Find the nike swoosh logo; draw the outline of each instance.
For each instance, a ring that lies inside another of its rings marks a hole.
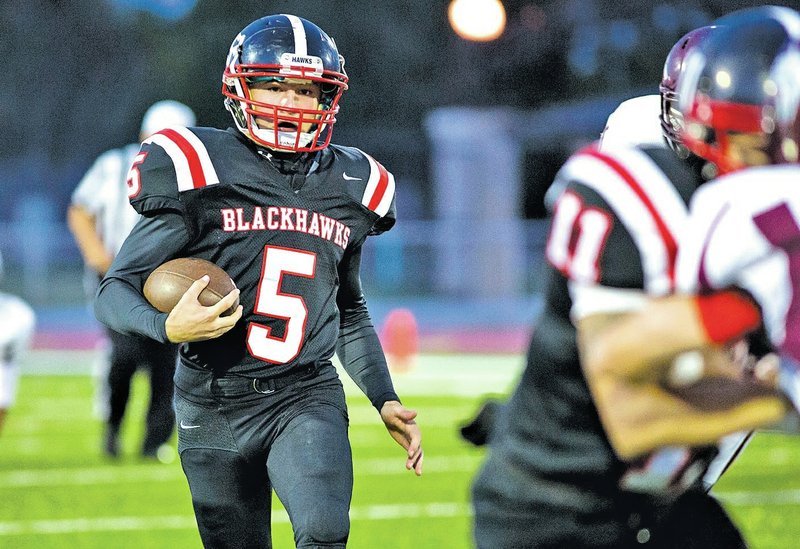
[[[351,181],[358,180],[356,181],[360,181],[364,180],[362,178],[349,176],[346,172],[343,172],[342,177],[344,180]]]
[[[192,429],[200,427],[200,425],[186,425],[182,420],[180,423],[180,427],[183,429]]]

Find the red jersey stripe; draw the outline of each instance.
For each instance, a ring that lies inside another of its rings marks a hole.
[[[203,168],[200,159],[199,155],[192,144],[184,137],[174,129],[167,128],[159,132],[176,144],[187,160],[191,176],[193,188],[199,188],[207,186],[207,182]]]
[[[379,171],[379,179],[375,189],[367,205],[370,210],[375,211],[381,202],[387,189],[389,176],[388,171],[378,162],[373,159]]]
[[[646,193],[633,175],[619,162],[614,158],[601,152],[594,147],[590,146],[583,149],[579,153],[594,157],[607,165],[617,173],[635,193],[650,214],[654,221],[667,251],[669,263],[668,266],[668,275],[671,283],[674,288],[675,276],[675,264],[677,253],[677,244],[676,239],[672,234],[650,198]]]

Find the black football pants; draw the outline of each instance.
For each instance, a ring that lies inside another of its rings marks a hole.
[[[175,379],[175,403],[179,429],[179,451],[183,468],[188,480],[201,539],[206,548],[271,548],[270,516],[271,512],[271,492],[273,488],[286,509],[292,524],[296,546],[304,548],[344,548],[349,534],[349,510],[353,484],[352,459],[348,436],[348,422],[344,391],[333,366],[329,364],[311,376],[268,394],[259,394],[245,378],[225,377],[217,378],[207,371],[197,370],[180,364]]]
[[[474,513],[474,540],[478,549],[620,549],[746,549],[746,544],[737,528],[717,500],[701,490],[688,491],[672,499],[654,498],[646,495],[618,492],[616,496],[595,494],[589,484],[575,485],[548,482],[527,473],[491,453],[472,485],[472,498]],[[592,511],[576,512],[576,503],[590,500],[597,503]]]
[[[122,422],[129,400],[132,378],[139,367],[146,369],[150,379],[150,400],[147,413],[145,434],[142,449],[144,454],[154,454],[158,447],[168,441],[174,431],[175,419],[172,401],[173,389],[173,380],[177,357],[177,345],[163,344],[148,338],[124,335],[111,330],[106,330],[111,344],[110,366],[108,374],[109,394],[109,412],[108,423],[113,429],[118,430]]]

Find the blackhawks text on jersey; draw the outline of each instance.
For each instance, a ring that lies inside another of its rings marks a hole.
[[[175,230],[177,238],[171,249],[147,250],[148,241],[141,238],[127,240],[121,255],[146,258],[140,273],[110,272],[111,277],[140,279],[159,264],[174,257],[199,257],[217,264],[229,274],[241,292],[240,302],[251,305],[235,328],[217,339],[188,344],[184,353],[206,368],[249,376],[277,376],[298,365],[316,364],[333,356],[340,327],[340,308],[356,307],[358,303],[337,303],[341,266],[348,255],[358,255],[366,237],[390,229],[395,221],[394,178],[382,165],[358,149],[333,145],[316,154],[290,158],[252,146],[237,131],[206,128],[167,128],[145,140],[128,177],[130,204],[147,219],[169,213],[178,214],[183,224]]]

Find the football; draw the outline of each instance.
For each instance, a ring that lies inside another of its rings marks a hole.
[[[210,279],[207,287],[203,289],[198,298],[201,304],[205,306],[210,306],[215,304],[236,287],[232,279],[223,269],[211,262],[200,258],[177,258],[164,263],[157,268],[148,276],[143,289],[144,296],[155,308],[162,312],[170,312],[190,286],[204,275],[208,275]],[[238,297],[235,303],[221,316],[226,316],[233,313],[239,305]]]

